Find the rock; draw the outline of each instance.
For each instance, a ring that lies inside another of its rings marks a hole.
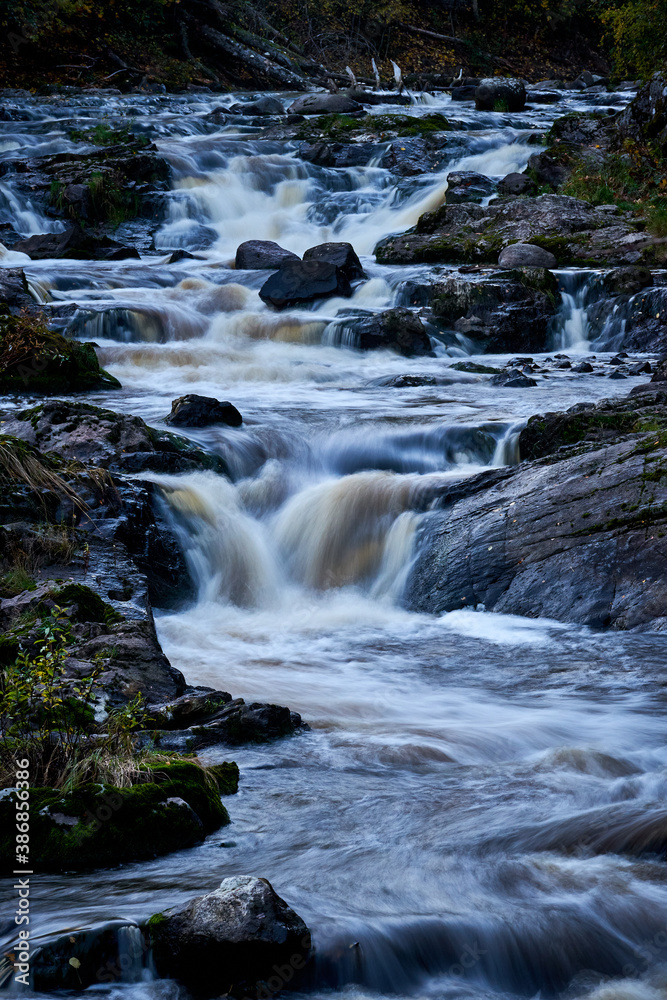
[[[450,275],[434,283],[430,289],[431,310],[434,321],[469,337],[478,343],[482,352],[503,353],[518,351],[541,351],[547,348],[558,297],[558,281],[547,269],[525,268],[472,280],[460,275]]]
[[[138,255],[134,248],[123,247],[118,243],[106,237],[97,237],[85,232],[77,225],[64,232],[32,236],[16,243],[13,250],[27,254],[32,260],[55,259],[78,259],[82,260],[99,259],[109,259],[110,253],[121,254],[114,259],[121,259]]]
[[[667,594],[664,567],[667,556],[667,516],[664,503],[656,503],[658,485],[667,474],[667,455],[664,432],[667,427],[667,393],[656,386],[655,391],[568,412],[531,418],[519,439],[522,459],[539,459],[480,475],[444,489],[433,511],[424,515],[420,547],[406,590],[406,603],[410,610],[438,614],[457,608],[484,605],[487,610],[617,629],[667,629]]]
[[[667,140],[667,73],[663,70],[654,74],[650,81],[643,86],[635,98],[619,115],[616,122],[621,141],[628,140],[643,145],[650,143],[664,151]]]
[[[526,100],[526,90],[523,81],[515,78],[507,78],[495,77],[481,80],[474,93],[475,104],[478,111],[496,111],[517,112],[523,110]]]
[[[594,370],[592,365],[588,362],[584,361],[572,367],[572,371],[576,373],[589,373]]]
[[[378,263],[496,263],[500,252],[512,243],[537,244],[557,257],[560,267],[571,262],[598,266],[639,262],[646,245],[646,237],[637,232],[633,220],[628,216],[610,218],[597,212],[588,202],[562,195],[548,194],[529,199],[497,200],[485,207],[473,204],[445,205],[435,211],[424,214],[413,229],[405,233],[385,238],[374,248]]]
[[[136,945],[135,958],[139,967],[147,967],[148,949],[144,942],[142,933],[137,925],[128,921],[114,920],[75,930],[46,942],[42,938],[30,961],[31,988],[41,993],[65,990],[79,992],[94,984],[99,984],[102,976],[105,983],[127,980],[128,968],[128,943]]]
[[[288,984],[307,964],[311,947],[310,934],[304,922],[275,892],[267,880],[245,876],[224,879],[218,889],[180,906],[154,915],[147,923],[156,968],[159,976],[175,979],[197,993],[207,996],[216,996],[222,993],[258,998],[268,989],[272,993],[274,980],[278,982],[277,990]]]
[[[288,113],[307,116],[314,115],[345,114],[363,112],[363,106],[356,101],[341,94],[324,94],[319,93],[306,95],[295,100],[287,109]]]
[[[507,175],[498,183],[498,193],[505,195],[510,195],[519,196],[526,195],[531,196],[536,194],[537,190],[537,186],[534,180],[524,173],[517,173],[516,172]]]
[[[319,245],[306,250],[303,256],[304,261],[314,260],[325,261],[335,265],[344,276],[350,282],[367,278],[360,261],[351,244],[344,242],[333,242]]]
[[[539,246],[526,243],[516,243],[507,247],[499,254],[498,264],[503,267],[537,267],[551,269],[557,267],[557,261],[553,254]]]
[[[236,270],[269,269],[278,269],[284,263],[290,260],[299,261],[299,256],[281,247],[274,242],[268,241],[251,240],[243,243],[239,246],[236,253],[235,266]]]
[[[151,745],[156,744],[163,750],[198,750],[217,745],[235,746],[243,744],[261,744],[284,738],[309,729],[298,714],[283,706],[255,702],[248,705],[242,698],[232,699],[225,691],[209,694],[208,699],[196,710],[197,716],[187,721],[178,701],[172,702],[159,710],[148,737]],[[165,715],[173,720],[165,727],[161,726],[161,720]]]
[[[95,350],[95,345],[67,339],[60,334],[48,328],[41,318],[24,313],[16,317],[6,312],[3,316],[0,306],[0,393],[23,393],[30,392],[47,394],[121,388],[118,380],[100,367]]]
[[[667,354],[667,327],[664,320],[667,315],[667,286],[663,285],[643,286],[638,292],[601,297],[591,303],[587,309],[591,342],[596,350],[622,349],[634,352],[656,351]],[[644,269],[638,269],[639,274],[628,274],[619,278],[620,284],[635,287],[647,278],[642,276]],[[612,271],[602,284],[614,280]]]
[[[242,417],[237,408],[227,401],[221,402],[214,398],[191,394],[173,400],[170,414],[165,418],[165,422],[174,426],[193,427],[201,427],[213,424],[224,424],[235,427],[242,426]]]
[[[276,98],[266,96],[250,102],[240,103],[232,105],[229,109],[230,112],[247,116],[284,116],[286,112],[281,101]]]
[[[207,834],[230,822],[228,813],[221,800],[215,769],[206,770],[192,761],[175,760],[146,766],[147,781],[122,788],[107,784],[84,785],[71,792],[49,788],[32,788],[29,806],[32,851],[41,870],[54,871],[86,868],[152,858],[200,843]],[[0,835],[0,857],[5,861],[14,855],[7,817],[17,808],[12,795],[0,800],[2,831]]]
[[[376,143],[358,142],[354,143],[324,142],[304,143],[300,146],[299,153],[300,158],[317,166],[330,167],[340,167],[363,166],[367,165],[376,157],[378,152]]]
[[[532,154],[528,161],[527,169],[529,170],[538,184],[549,186],[555,191],[563,184],[569,175],[569,168],[559,162],[549,153],[545,151],[536,154]]]
[[[376,106],[383,104],[409,106],[413,103],[411,97],[407,94],[400,94],[395,92],[389,93],[385,93],[351,88],[345,92],[346,96],[351,99],[362,105]]]
[[[561,95],[557,91],[541,90],[532,90],[528,92],[527,96],[531,103],[536,104],[548,105],[558,103],[561,99]]]
[[[633,295],[653,284],[653,277],[651,271],[646,267],[629,266],[615,269],[604,276],[603,280],[605,289],[612,295]]]
[[[351,296],[352,290],[348,279],[336,265],[324,260],[316,260],[300,261],[286,261],[280,269],[269,277],[260,290],[259,294],[263,301],[279,309],[318,299],[336,295],[346,297]]]
[[[392,140],[389,148],[382,158],[381,166],[403,177],[409,177],[440,169],[444,166],[451,155],[446,149],[447,140],[436,135],[431,135],[410,137],[406,136]],[[377,156],[377,146],[373,155]]]
[[[5,412],[3,431],[22,439],[44,452],[56,452],[66,459],[74,459],[106,469],[135,473],[140,471],[179,472],[209,470],[224,474],[228,471],[223,459],[172,433],[151,428],[139,417],[121,414],[84,403],[53,400],[27,410]]]
[[[342,313],[324,330],[323,341],[338,346],[354,347],[360,350],[392,350],[404,356],[427,356],[432,355],[431,341],[419,317],[408,309],[403,307],[399,307],[380,313],[370,313],[359,311],[349,311]]]
[[[448,174],[447,179],[448,188],[446,196],[448,203],[475,202],[480,202],[496,193],[496,184],[489,177],[473,172],[455,172]]]
[[[478,84],[466,85],[452,88],[451,95],[453,101],[471,101],[475,99],[476,92]]]
[[[537,385],[536,381],[523,373],[520,369],[514,368],[494,376],[489,380],[489,384],[511,388],[519,388],[532,387]]]
[[[13,311],[34,306],[34,301],[29,293],[28,284],[24,271],[20,268],[2,268],[0,270],[0,302]]]

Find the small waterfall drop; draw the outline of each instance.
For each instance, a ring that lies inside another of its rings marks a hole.
[[[557,271],[556,274],[559,284],[561,303],[554,322],[554,347],[582,352],[589,352],[590,331],[587,309],[593,296],[593,292],[598,280],[597,272],[573,271]]]

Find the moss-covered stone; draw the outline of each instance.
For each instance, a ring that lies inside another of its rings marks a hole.
[[[222,804],[216,775],[192,761],[176,760],[171,763],[160,763],[150,767],[152,780],[125,788],[96,784],[86,785],[68,793],[52,788],[32,788],[29,798],[31,858],[36,869],[53,871],[93,867],[149,858],[192,846],[203,839],[205,835],[229,823],[228,812]],[[12,864],[15,850],[14,819],[16,808],[16,792],[7,790],[0,799],[0,857],[7,866]]]
[[[120,387],[119,381],[101,368],[93,344],[69,340],[49,328],[43,318],[25,314],[14,316],[0,306],[0,392],[36,392],[48,394]]]
[[[401,137],[427,136],[451,130],[453,124],[441,113],[432,113],[420,117],[404,114],[369,115],[360,118],[342,114],[319,115],[297,127],[294,138],[304,140],[353,141],[359,138],[368,138],[380,141]]]

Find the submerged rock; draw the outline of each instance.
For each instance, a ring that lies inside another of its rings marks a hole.
[[[171,413],[165,418],[165,422],[174,426],[193,427],[202,427],[214,424],[224,424],[235,427],[242,426],[242,417],[239,411],[232,403],[194,394],[188,394],[173,401],[171,407]]]
[[[277,977],[278,989],[292,983],[296,974],[306,967],[311,948],[310,934],[305,923],[274,890],[266,879],[242,876],[224,879],[218,889],[180,906],[154,915],[146,923],[158,975],[175,979],[203,996],[216,996],[221,993],[257,998],[274,991],[271,984]]]
[[[650,393],[573,409],[567,413],[533,417],[519,437],[521,456],[534,461],[482,474],[445,489],[434,510],[424,516],[418,555],[407,590],[407,605],[414,610],[436,613],[482,604],[488,610],[618,629],[667,628],[667,585],[663,571],[667,554],[667,512],[662,495],[667,476],[667,395],[657,384]]]
[[[270,241],[251,240],[243,243],[237,249],[235,261],[236,270],[265,269],[278,269],[285,262],[291,260],[299,261],[299,256],[281,247],[277,243]]]
[[[526,101],[526,92],[525,85],[521,79],[494,77],[482,79],[474,92],[475,103],[477,110],[488,111],[498,111],[517,112],[524,109]]]
[[[287,261],[264,284],[258,293],[263,301],[276,308],[280,309],[321,298],[330,297],[334,295],[349,297],[353,294],[348,278],[335,264],[322,260]]]
[[[349,311],[341,313],[324,331],[323,338],[325,342],[341,346],[353,347],[364,351],[383,349],[392,350],[404,356],[424,356],[433,354],[430,338],[418,315],[403,307],[398,307],[381,313],[371,313],[359,311]]]

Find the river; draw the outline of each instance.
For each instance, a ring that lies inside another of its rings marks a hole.
[[[81,874],[39,876],[33,880],[34,934],[47,935],[113,918],[138,919],[212,888],[230,874],[265,876],[312,928],[318,959],[314,996],[431,998],[435,1000],[512,1000],[522,997],[599,1000],[658,1000],[667,996],[667,881],[663,862],[628,851],[647,828],[667,824],[664,669],[667,636],[608,632],[469,609],[434,617],[406,611],[401,597],[418,542],[419,494],[444,481],[517,461],[516,434],[529,415],[628,392],[628,384],[561,370],[527,390],[494,387],[451,366],[467,354],[467,343],[437,347],[435,358],[406,359],[386,352],[364,354],[336,344],[328,324],[344,308],[382,309],[401,301],[401,285],[429,269],[378,266],[370,255],[379,238],[413,225],[422,212],[441,203],[451,169],[475,170],[497,178],[526,166],[532,137],[568,110],[624,106],[630,95],[561,93],[561,102],[512,115],[481,113],[444,95],[422,97],[409,108],[375,107],[371,113],[441,111],[463,123],[451,136],[451,157],[438,173],[398,180],[380,166],[322,169],[297,158],[298,144],[258,141],[252,126],[214,126],[204,115],[238,97],[109,95],[19,99],[29,121],[3,122],[0,155],[11,158],[72,151],[71,126],[126,123],[155,141],[175,171],[168,215],[140,260],[106,263],[71,261],[20,262],[46,309],[77,303],[76,331],[99,344],[102,362],[123,384],[122,391],[92,394],[90,401],[138,415],[159,427],[174,398],[189,391],[231,400],[242,411],[244,426],[192,432],[193,438],[227,458],[234,482],[206,473],[160,478],[199,593],[193,606],[156,612],[164,652],[189,680],[298,710],[312,730],[273,745],[234,750],[242,774],[239,794],[227,801],[233,824],[194,848],[149,862]],[[328,240],[350,240],[370,277],[349,300],[325,300],[303,310],[274,313],[256,295],[264,276],[229,269],[240,241],[272,239],[296,253]],[[589,353],[584,295],[591,274],[561,271],[562,303],[552,345],[574,358]],[[122,984],[91,986],[87,994],[120,1000],[173,1000],[186,994],[137,965]],[[0,178],[0,218],[26,236],[59,226],[17,195],[6,175]],[[393,376],[436,374],[436,385],[390,387]],[[169,253],[180,246],[201,257],[168,264]],[[221,761],[231,752],[213,748],[205,757]]]

